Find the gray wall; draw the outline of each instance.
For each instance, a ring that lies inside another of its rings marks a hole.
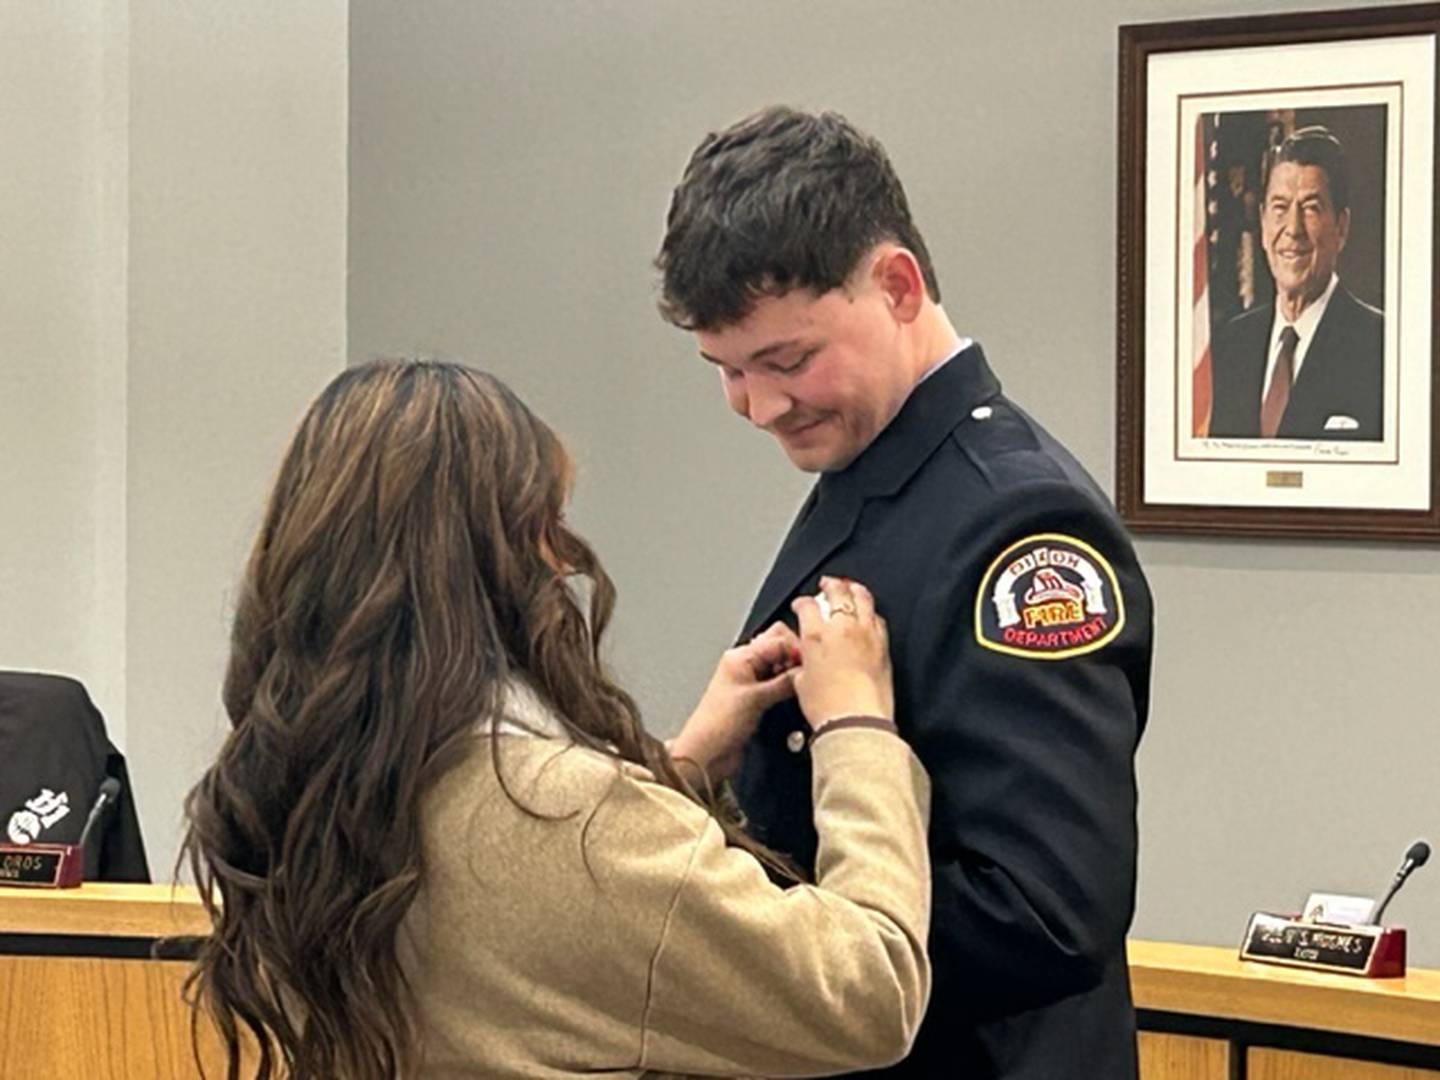
[[[315,390],[344,366],[346,7],[344,0],[250,0],[245,4],[176,5],[165,0],[128,0],[128,388],[126,529],[128,553],[125,637],[129,758],[154,876],[169,878],[182,822],[181,803],[230,728],[218,703],[234,590],[259,521],[261,505],[291,430]]]
[[[571,441],[581,466],[574,518],[597,545],[621,590],[612,659],[659,730],[677,725],[736,627],[806,484],[768,440],[732,417],[689,340],[654,315],[653,258],[671,185],[701,134],[771,100],[838,109],[882,137],[906,183],[957,327],[983,341],[1009,392],[1049,425],[1108,486],[1113,478],[1116,34],[1121,23],[1300,8],[1287,2],[824,3],[532,0],[406,4],[353,0],[350,29],[350,356],[419,351],[467,359],[500,373]],[[1143,841],[1137,936],[1235,942],[1251,909],[1297,906],[1309,890],[1376,892],[1413,836],[1440,832],[1430,688],[1440,552],[1378,545],[1144,539],[1140,545],[1160,607],[1153,721],[1140,757]],[[1440,870],[1424,871],[1391,912],[1413,928],[1412,961],[1440,966]]]
[[[164,0],[0,0],[0,144],[13,162],[0,181],[0,489],[6,512],[0,531],[0,666],[66,673],[85,683],[127,757],[154,876],[168,879],[181,835],[181,802],[228,730],[219,699],[232,597],[284,441],[307,400],[345,363],[346,0],[174,4]]]
[[[113,739],[125,745],[123,606],[125,571],[125,243],[113,222],[125,220],[124,158],[113,135],[128,114],[123,77],[126,17],[118,5],[54,3],[0,6],[0,145],[14,163],[0,182],[0,486],[7,506],[0,544],[0,667],[68,672],[81,677],[108,718]]]

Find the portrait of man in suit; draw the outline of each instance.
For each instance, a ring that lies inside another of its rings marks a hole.
[[[1267,153],[1263,199],[1259,208],[1261,245],[1275,285],[1274,300],[1249,309],[1218,328],[1213,339],[1213,406],[1208,434],[1213,437],[1370,441],[1383,440],[1384,313],[1356,297],[1343,282],[1338,268],[1351,231],[1350,174],[1344,145],[1327,127],[1316,125],[1298,128]]]

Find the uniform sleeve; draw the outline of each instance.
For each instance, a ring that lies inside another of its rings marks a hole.
[[[928,1001],[930,976],[925,946],[931,904],[926,838],[930,787],[922,767],[902,740],[882,731],[855,729],[830,733],[814,742],[814,806],[820,840],[816,886],[777,887],[748,853],[726,846],[719,828],[711,821],[696,844],[685,879],[675,897],[651,968],[641,1067],[661,1071],[800,1076],[877,1067],[896,1061],[908,1051]]]
[[[929,772],[934,786],[934,924],[930,945],[939,993],[968,1007],[976,1019],[1039,1007],[1094,986],[1123,945],[1134,902],[1136,813],[1133,760],[1148,692],[1151,622],[1151,597],[1125,532],[1113,516],[1069,484],[1045,482],[1011,490],[977,519],[987,523],[938,554],[933,580],[945,583],[924,595],[906,621],[907,641],[896,643],[897,684],[909,688],[898,704],[904,732]]]

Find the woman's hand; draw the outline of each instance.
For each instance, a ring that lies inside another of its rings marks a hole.
[[[867,587],[848,579],[821,577],[821,587],[830,611],[826,617],[813,597],[797,597],[791,605],[799,620],[802,664],[793,681],[802,711],[813,730],[830,720],[857,714],[894,720],[894,695],[886,623],[875,611],[873,598]]]
[[[672,757],[685,759],[704,769],[713,782],[731,776],[738,767],[744,746],[752,736],[765,709],[794,695],[794,666],[799,658],[798,637],[785,623],[777,622],[747,643],[726,651],[693,714],[669,747]]]

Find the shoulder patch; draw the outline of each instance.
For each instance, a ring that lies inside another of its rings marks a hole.
[[[1010,545],[995,558],[982,579],[975,605],[975,634],[978,644],[1000,653],[1041,660],[1060,660],[1096,651],[1110,642],[1125,624],[1124,604],[1114,569],[1098,551],[1076,537],[1055,533],[1032,534]]]

